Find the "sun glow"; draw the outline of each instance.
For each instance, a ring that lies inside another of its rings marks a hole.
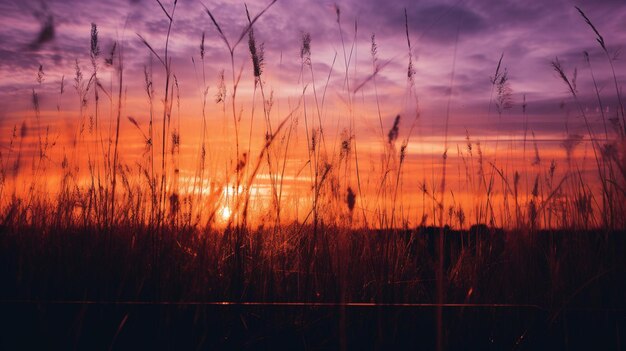
[[[227,221],[230,219],[232,213],[230,208],[227,206],[223,206],[219,211],[219,215],[222,221],[226,222]]]

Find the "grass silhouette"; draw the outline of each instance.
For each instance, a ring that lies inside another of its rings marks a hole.
[[[39,66],[31,100],[35,125],[24,122],[13,128],[0,159],[0,279],[4,287],[0,293],[2,301],[73,301],[153,303],[206,303],[327,304],[338,308],[339,346],[348,347],[345,320],[357,303],[394,308],[395,304],[431,304],[437,307],[437,348],[443,349],[457,340],[444,331],[444,304],[534,306],[556,321],[570,308],[624,308],[626,211],[625,119],[620,87],[611,54],[597,28],[581,9],[576,8],[593,32],[610,65],[618,103],[617,118],[606,117],[604,97],[593,73],[591,55],[585,54],[602,120],[604,138],[596,136],[576,85],[577,73],[569,75],[557,57],[551,65],[566,86],[584,122],[587,136],[568,134],[562,142],[568,165],[544,164],[527,116],[525,95],[522,106],[525,122],[522,164],[512,159],[498,133],[492,156],[468,131],[454,161],[448,131],[456,65],[452,63],[442,159],[431,162],[432,177],[408,173],[414,131],[420,120],[415,66],[407,10],[404,19],[408,46],[404,113],[386,125],[376,79],[392,60],[384,62],[374,33],[370,38],[371,72],[362,75],[357,69],[357,22],[352,43],[345,34],[339,6],[335,6],[341,53],[335,54],[327,78],[321,81],[314,61],[315,39],[308,33],[300,33],[300,94],[285,112],[274,110],[274,95],[265,79],[264,48],[254,27],[277,2],[272,0],[255,16],[246,9],[247,23],[239,35],[230,39],[212,10],[203,5],[214,32],[201,34],[200,61],[192,59],[200,90],[201,124],[199,143],[192,145],[192,169],[182,169],[186,136],[181,126],[180,90],[169,46],[178,1],[168,4],[156,1],[166,18],[167,32],[161,47],[137,34],[151,61],[156,60],[164,86],[156,88],[152,64],[143,67],[148,128],[137,117],[124,117],[128,74],[124,65],[124,40],[117,40],[106,58],[100,53],[98,25],[91,24],[90,73],[85,72],[76,59],[74,83],[80,123],[68,145],[57,145],[42,122],[41,92],[47,73]],[[210,90],[205,69],[205,35],[218,35],[228,52],[231,68],[218,74],[215,101],[234,130],[229,151],[217,162],[211,162],[210,148],[218,129],[207,113]],[[368,89],[374,93],[378,157],[376,170],[365,175],[367,155],[356,126],[360,91]],[[514,107],[505,56],[500,57],[492,80],[488,116],[494,105],[500,124],[505,112]],[[326,99],[328,88],[335,88],[346,106],[347,127],[335,129]],[[138,161],[124,154],[122,127],[126,122],[141,140],[143,156]],[[590,145],[594,156],[593,175],[573,152],[581,144]],[[417,210],[406,203],[405,185],[417,186],[421,212],[416,223]],[[253,87],[248,107],[237,100],[243,84]],[[270,206],[258,210],[258,192],[266,186]],[[338,56],[344,67],[340,82],[330,80]],[[306,158],[292,168],[290,163],[298,145]],[[533,137],[534,159],[526,158],[529,128]],[[303,189],[289,188],[289,177],[305,179]],[[235,50],[247,38],[249,59]],[[254,128],[257,110],[262,110],[264,128]],[[252,70],[253,82],[242,82],[243,68]],[[58,184],[46,180],[57,170],[62,174]],[[113,344],[129,318],[127,314],[114,334]],[[245,121],[250,123],[247,145],[242,137]],[[108,126],[102,100],[110,102]],[[103,80],[106,71],[113,76],[108,88]],[[391,322],[400,323],[411,319],[399,316]],[[58,96],[66,94],[63,77]],[[469,193],[465,201],[454,195],[463,192]],[[307,324],[310,312],[300,312]],[[296,139],[305,138],[305,148]]]

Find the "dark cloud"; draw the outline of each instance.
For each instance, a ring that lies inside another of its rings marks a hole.
[[[265,45],[266,83],[293,96],[299,94],[302,87],[298,80],[301,67],[299,53],[303,31],[311,34],[312,59],[318,86],[324,85],[334,56],[337,55],[330,82],[329,96],[333,98],[343,93],[344,47],[351,67],[359,67],[352,84],[365,80],[371,72],[370,34],[376,32],[380,62],[390,62],[376,78],[381,100],[395,108],[405,91],[408,58],[404,28],[404,9],[407,9],[416,73],[416,85],[425,119],[436,118],[443,112],[450,89],[450,76],[456,46],[456,65],[452,104],[459,107],[460,120],[470,120],[471,113],[487,110],[491,89],[489,77],[493,75],[500,55],[504,52],[503,67],[507,68],[517,109],[524,93],[529,101],[529,113],[547,116],[561,116],[558,101],[568,100],[567,91],[549,65],[557,55],[570,75],[578,67],[578,88],[583,102],[592,110],[597,103],[593,83],[582,52],[588,51],[602,99],[607,105],[614,104],[615,91],[608,61],[595,41],[594,34],[574,8],[580,6],[603,34],[612,54],[626,44],[624,22],[626,7],[622,0],[582,1],[557,0],[548,2],[501,0],[412,1],[350,0],[337,1],[341,14],[341,32],[337,20],[333,2],[314,2],[305,0],[279,1],[254,26],[256,40]],[[103,53],[107,53],[114,40],[123,41],[129,96],[142,94],[143,66],[149,62],[151,54],[135,35],[141,33],[159,53],[164,49],[168,21],[157,3],[151,0],[71,1],[47,0],[47,11],[54,19],[54,36],[38,40],[45,26],[33,13],[41,7],[41,1],[0,2],[4,25],[0,30],[0,73],[9,77],[0,82],[1,101],[8,101],[6,95],[17,90],[27,96],[40,63],[51,75],[71,77],[76,58],[89,70],[89,31],[91,22],[98,23]],[[170,45],[170,52],[183,95],[197,96],[196,74],[191,58],[199,65],[199,46],[202,33],[206,34],[206,75],[213,90],[220,69],[230,70],[229,54],[200,2],[178,1]],[[235,41],[247,24],[243,2],[212,1],[206,0],[204,4],[212,11],[229,40]],[[245,84],[250,85],[252,69],[246,37],[235,52],[235,69],[243,68]],[[270,1],[248,1],[248,7],[252,15],[262,10]],[[626,82],[623,61],[615,61],[618,83]],[[373,86],[369,82],[361,93],[371,97]],[[155,80],[162,79],[162,69],[155,64]],[[33,42],[38,42],[37,50],[28,49]],[[168,10],[173,2],[165,0]],[[546,123],[554,128],[560,123]],[[355,20],[359,30],[355,35]]]
[[[415,7],[408,11],[409,23],[409,28],[415,30],[419,33],[419,37],[440,43],[449,43],[455,40],[458,32],[462,36],[472,35],[480,32],[486,30],[487,26],[485,19],[475,12],[469,9],[459,6],[432,5],[425,8]],[[397,17],[394,20],[404,25],[403,20]]]

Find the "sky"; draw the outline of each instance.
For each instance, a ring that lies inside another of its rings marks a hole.
[[[467,134],[485,146],[494,139],[517,140],[533,132],[547,154],[564,157],[562,142],[570,134],[587,138],[587,130],[567,88],[551,65],[557,56],[570,80],[575,81],[581,104],[587,113],[594,133],[605,135],[599,105],[592,78],[593,72],[607,117],[615,116],[618,107],[613,73],[595,35],[574,6],[581,7],[603,36],[612,59],[619,88],[626,79],[626,66],[619,53],[626,43],[626,4],[621,0],[553,1],[395,1],[363,0],[329,1],[279,0],[255,22],[254,33],[258,44],[263,43],[264,59],[262,79],[266,94],[273,96],[271,118],[276,126],[296,105],[314,115],[323,97],[319,121],[324,126],[329,144],[337,146],[343,129],[352,129],[364,155],[375,163],[396,116],[401,115],[398,140],[407,140],[409,161],[427,160],[430,168],[442,154],[447,133],[449,151],[464,143]],[[115,109],[116,69],[103,62],[115,43],[123,50],[124,76],[123,96],[122,145],[127,152],[123,161],[130,163],[142,156],[142,134],[146,132],[149,117],[144,75],[145,67],[153,67],[156,115],[161,114],[164,82],[163,69],[138,36],[142,37],[162,55],[169,21],[156,0],[65,1],[0,1],[0,60],[0,143],[6,155],[12,129],[24,123],[31,130],[48,125],[59,156],[68,150],[80,122],[78,97],[73,86],[76,64],[88,78],[92,70],[89,56],[91,23],[97,24],[101,57],[98,63],[103,90],[113,97],[101,101],[100,114],[109,118]],[[228,106],[214,103],[219,89],[219,74],[223,69],[227,94],[232,93],[232,72],[229,53],[206,11],[210,10],[230,41],[235,42],[247,24],[246,6],[253,17],[267,6],[270,1],[179,1],[176,6],[169,44],[169,55],[177,84],[175,117],[181,139],[181,163],[191,165],[197,153],[202,119],[202,91],[208,86],[206,113],[212,154],[217,165],[222,154],[232,154],[234,129]],[[234,52],[235,73],[241,73],[236,110],[243,116],[239,132],[251,149],[259,149],[265,134],[261,99],[255,89],[247,35]],[[490,80],[502,56],[501,72],[507,71],[510,106],[499,114]],[[307,127],[298,126],[299,149],[288,156],[297,170],[306,154]],[[311,70],[302,68],[301,47],[304,32],[311,36]],[[35,91],[41,106],[41,119],[37,128],[33,117],[32,96]],[[371,50],[372,35],[376,36],[378,70],[374,80]],[[407,78],[409,52],[415,69],[413,91]],[[93,102],[89,96],[84,113],[87,119],[93,115]],[[202,62],[199,47],[204,32],[205,56]],[[35,81],[40,65],[44,73],[42,83]],[[407,46],[405,10],[412,50]],[[174,2],[163,0],[163,6],[170,12]],[[585,59],[584,52],[589,54],[592,71]],[[249,122],[256,107],[256,122]],[[59,92],[64,80],[64,94]]]
[[[299,49],[302,31],[310,33],[312,40],[312,60],[321,78],[326,75],[336,51],[339,55],[335,70],[343,71],[342,48],[336,21],[335,5],[340,8],[344,39],[350,50],[356,21],[358,30],[355,62],[359,75],[365,77],[370,73],[371,61],[369,53],[370,37],[375,32],[380,61],[392,60],[380,74],[381,95],[388,89],[404,88],[407,56],[406,39],[404,33],[404,8],[407,12],[415,62],[417,90],[423,111],[440,115],[442,102],[447,100],[455,46],[457,54],[455,78],[453,87],[454,105],[462,124],[473,112],[483,113],[489,98],[489,77],[493,75],[500,55],[504,53],[503,64],[508,70],[515,105],[521,106],[522,95],[526,94],[530,113],[558,113],[558,102],[567,99],[567,90],[554,74],[550,62],[558,56],[569,75],[578,67],[579,89],[583,95],[593,96],[583,51],[589,52],[600,87],[610,102],[611,76],[600,48],[594,40],[594,35],[573,6],[582,8],[604,36],[610,50],[616,53],[626,41],[626,6],[620,1],[536,1],[520,3],[516,1],[341,1],[337,2],[279,1],[255,25],[257,40],[265,44],[267,84],[278,87],[297,86],[297,73],[300,69]],[[39,64],[43,64],[47,83],[54,85],[61,75],[72,76],[76,58],[87,66],[90,23],[98,24],[102,50],[105,54],[116,39],[124,42],[128,88],[131,94],[139,93],[142,80],[132,78],[141,73],[150,54],[135,35],[140,34],[156,47],[161,48],[167,28],[166,19],[155,0],[115,0],[111,1],[2,1],[0,5],[3,21],[0,38],[3,43],[0,53],[2,113],[26,107],[8,103],[24,95],[27,101]],[[209,8],[215,15],[228,37],[236,38],[246,23],[244,2],[182,1],[178,2],[172,34],[170,52],[185,96],[197,89],[191,59],[198,59],[201,34],[206,33],[207,70],[210,86],[215,86],[218,70],[229,68],[228,55],[203,7]],[[39,45],[34,45],[43,25],[50,20],[55,28],[53,38]],[[236,52],[238,66],[250,60],[245,41]],[[266,6],[268,1],[248,1],[247,5],[253,15]],[[622,60],[616,60],[617,72],[621,73]]]

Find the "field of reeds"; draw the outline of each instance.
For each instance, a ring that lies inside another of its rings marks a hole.
[[[294,33],[299,36],[299,76],[292,77],[299,92],[283,101],[266,77],[266,54],[255,27],[276,4],[275,0],[254,14],[245,7],[246,25],[235,34],[225,31],[213,9],[200,4],[212,31],[199,30],[197,55],[192,58],[198,98],[183,97],[170,47],[178,3],[155,1],[154,7],[167,25],[164,37],[139,33],[102,49],[97,23],[91,25],[88,63],[75,60],[75,70],[52,88],[44,66],[35,67],[30,109],[17,124],[2,127],[0,162],[0,345],[6,349],[180,348],[185,349],[332,348],[479,348],[483,349],[592,348],[621,349],[626,331],[626,118],[615,56],[592,21],[581,9],[576,8],[605,60],[596,63],[587,52],[583,54],[595,91],[579,92],[577,71],[570,75],[558,57],[550,61],[556,76],[537,79],[559,79],[585,135],[566,132],[545,155],[526,113],[533,101],[514,101],[505,55],[496,58],[487,95],[484,117],[499,125],[510,111],[517,108],[525,126],[518,137],[499,135],[483,141],[468,130],[461,136],[450,133],[456,57],[452,60],[448,98],[440,136],[433,140],[417,132],[424,118],[418,99],[419,82],[408,13],[404,12],[406,56],[384,59],[373,33],[367,47],[371,67],[356,67],[358,25],[344,21],[340,7],[335,7],[339,51],[321,72],[313,58],[315,39],[308,33]],[[399,67],[406,87],[397,99],[403,107],[383,106],[377,90],[381,72]],[[207,36],[215,36],[230,60],[220,72],[207,72]],[[149,59],[140,76],[129,76],[125,62],[125,47],[140,44]],[[611,70],[611,89],[599,89],[592,67],[601,66]],[[374,117],[373,138],[359,135],[358,121],[364,113]],[[141,102],[128,103],[128,81],[142,81]],[[180,105],[195,103],[200,114],[186,122]],[[436,157],[419,152],[419,144],[438,143]],[[59,136],[56,123],[66,115],[76,120]],[[331,91],[344,105],[338,112],[328,107]],[[596,97],[591,111],[581,95]]]

